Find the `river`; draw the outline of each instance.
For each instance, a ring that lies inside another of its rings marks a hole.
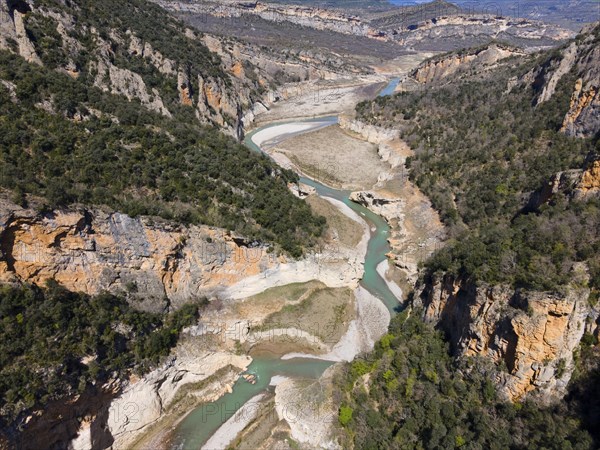
[[[247,370],[257,376],[257,382],[253,385],[240,378],[234,386],[232,392],[224,395],[214,402],[204,404],[194,410],[177,426],[172,435],[173,447],[179,449],[200,449],[223,423],[255,396],[263,392],[269,387],[272,377],[277,375],[290,377],[317,378],[334,362],[308,358],[297,358],[285,360],[274,357],[256,356]],[[331,188],[311,179],[301,177],[299,181],[314,187],[320,196],[333,198],[343,202],[363,218],[368,224],[371,230],[364,267],[364,274],[360,284],[383,302],[393,315],[399,304],[399,300],[391,291],[376,269],[378,265],[386,259],[386,255],[390,250],[387,238],[390,228],[385,220],[365,207],[349,200],[350,191],[339,190]],[[318,122],[319,124],[305,131],[276,135],[271,140],[279,142],[303,132],[311,132],[317,129],[337,123],[337,115],[324,118],[301,120],[295,120],[288,123],[296,123]],[[284,124],[277,123],[264,126],[248,134],[244,142],[251,149],[258,152],[263,151],[251,140],[256,134]],[[380,92],[380,96],[392,94],[399,80],[395,78]]]

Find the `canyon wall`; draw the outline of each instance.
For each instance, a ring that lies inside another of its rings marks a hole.
[[[524,53],[518,49],[500,46],[496,44],[492,44],[481,49],[468,51],[461,53],[454,53],[448,56],[436,57],[422,63],[411,75],[414,79],[420,83],[440,82],[445,78],[458,72],[473,69],[478,71],[487,70],[494,67],[497,62],[508,57],[518,55],[523,55]]]
[[[21,208],[3,199],[0,203],[0,280],[6,282],[19,281],[43,285],[46,279],[53,278],[68,289],[93,294],[103,291],[124,292],[139,309],[158,312],[181,305],[191,299],[214,295],[226,287],[246,277],[258,274],[279,262],[277,258],[268,254],[265,247],[252,247],[243,239],[219,229],[202,226],[185,227],[162,221],[158,222],[148,218],[132,218],[120,213],[85,208],[39,213],[33,210]]]
[[[475,285],[465,280],[448,276],[437,276],[418,288],[413,305],[422,309],[424,320],[437,325],[445,332],[451,344],[453,352],[458,356],[482,356],[490,359],[499,367],[496,382],[506,398],[516,401],[531,393],[545,401],[551,401],[564,395],[574,367],[573,355],[579,344],[584,333],[594,331],[600,311],[588,302],[590,291],[586,288],[572,287],[563,293],[524,292],[504,286]]]
[[[564,118],[561,130],[567,135],[577,137],[594,137],[600,127],[600,46],[600,29],[597,22],[585,27],[579,37],[569,45],[560,49],[543,66],[534,68],[512,84],[530,84],[538,93],[536,101],[539,105],[549,100],[554,94],[558,83],[567,77],[572,92],[568,111]]]

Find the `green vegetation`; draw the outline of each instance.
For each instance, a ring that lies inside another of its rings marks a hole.
[[[124,36],[128,30],[144,42],[149,43],[153,49],[188,68],[194,73],[221,78],[227,82],[228,78],[220,65],[219,57],[198,41],[186,36],[185,27],[182,23],[166,13],[161,7],[147,0],[130,0],[123,2],[116,0],[105,0],[101,2],[90,0],[73,0],[69,6],[58,0],[42,0],[36,2],[36,11],[27,15],[27,30],[45,64],[52,68],[65,65],[74,56],[69,52],[57,48],[52,44],[63,43],[57,31],[55,20],[43,13],[43,10],[52,10],[74,18],[73,27],[67,30],[67,34],[84,46],[84,50],[77,53],[77,58],[75,62],[80,69],[86,69],[100,43],[94,38],[97,36],[106,41],[111,40],[111,31]],[[121,59],[117,62],[128,64],[130,57],[127,45],[116,46],[112,48]],[[96,36],[89,31],[92,26],[97,30]]]
[[[348,323],[355,317],[354,304],[355,299],[352,290],[345,288],[331,288],[321,285],[312,288],[311,284],[299,285],[307,288],[305,293],[301,295],[302,301],[298,303],[286,304],[278,311],[271,314],[265,318],[262,324],[254,329],[263,331],[269,329],[293,327],[319,337],[324,343],[337,343],[347,329]],[[289,301],[296,301],[291,297],[285,297]]]
[[[182,328],[197,322],[199,304],[188,304],[171,314],[154,314],[136,311],[122,298],[108,294],[93,296],[70,292],[50,280],[45,290],[31,285],[23,288],[0,286],[0,418],[12,420],[23,410],[42,406],[51,401],[82,392],[90,385],[116,377],[126,378],[132,370],[141,374],[159,363],[176,343]]]
[[[408,161],[412,180],[428,195],[449,230],[448,245],[425,263],[424,280],[438,272],[465,278],[474,283],[502,284],[529,290],[562,291],[569,283],[591,287],[590,305],[596,304],[600,290],[600,200],[592,196],[585,198],[574,196],[570,169],[581,169],[600,152],[599,136],[589,139],[570,138],[560,131],[576,78],[575,71],[563,77],[550,101],[536,105],[540,84],[519,83],[507,92],[510,78],[519,78],[535,67],[547,68],[556,51],[537,57],[513,58],[496,70],[445,81],[444,86],[428,85],[426,89],[382,98],[357,105],[358,118],[368,123],[400,129],[402,137],[416,152]],[[575,356],[577,367],[565,399],[551,406],[541,406],[533,400],[511,404],[499,398],[493,382],[499,371],[488,358],[452,357],[443,335],[421,320],[422,311],[414,310],[393,318],[389,333],[382,338],[371,355],[348,366],[341,403],[353,411],[351,418],[340,409],[340,423],[344,424],[354,448],[411,448],[576,449],[598,448],[600,356],[596,336],[586,333]],[[541,201],[543,188],[561,172],[565,174],[559,191]],[[566,371],[566,361],[557,361],[557,377]]]
[[[426,193],[450,230],[449,245],[428,262],[429,272],[442,271],[494,284],[503,283],[534,290],[555,290],[573,280],[572,263],[585,261],[589,264],[593,287],[600,288],[600,208],[599,200],[575,201],[565,189],[547,203],[535,208],[527,207],[528,199],[550,181],[557,173],[570,169],[581,169],[588,154],[600,150],[600,144],[591,139],[569,138],[559,131],[568,108],[574,80],[573,73],[563,77],[550,101],[534,107],[535,90],[525,84],[515,87],[508,95],[504,89],[510,77],[523,74],[534,65],[529,61],[513,60],[513,64],[485,76],[459,80],[442,87],[431,86],[418,92],[404,93],[359,105],[357,110],[362,120],[380,125],[402,127],[402,136],[417,153],[408,161],[412,180]],[[535,64],[543,64],[546,59],[541,59]]]
[[[13,190],[15,200],[24,206],[27,193],[45,197],[48,207],[59,207],[71,204],[104,205],[131,215],[155,215],[182,223],[205,224],[227,228],[251,239],[276,243],[281,249],[297,257],[322,234],[326,221],[312,214],[308,205],[292,196],[285,185],[298,179],[293,172],[280,169],[267,158],[253,153],[211,127],[200,126],[193,108],[180,105],[177,71],[220,81],[226,89],[232,89],[230,76],[223,70],[220,59],[180,22],[167,14],[159,6],[145,0],[117,1],[77,0],[68,4],[57,0],[40,0],[24,18],[27,32],[44,64],[43,68],[29,64],[8,52],[0,51],[0,79],[16,85],[13,99],[9,87],[0,84],[0,186]],[[125,97],[108,93],[97,87],[109,81],[98,79],[99,62],[103,61],[140,75],[150,95],[156,89],[172,118],[151,112],[136,99],[128,101]],[[248,83],[255,95],[261,88],[256,80]],[[157,68],[156,58],[169,61],[162,71]],[[65,68],[76,71],[76,79],[59,72]],[[224,117],[228,123],[235,124],[236,117]]]
[[[240,233],[250,238],[275,242],[295,256],[299,256],[304,246],[312,244],[312,238],[321,234],[325,223],[324,218],[313,216],[309,206],[292,195],[287,188],[287,183],[298,179],[292,172],[278,169],[268,158],[254,153],[213,129],[199,126],[191,111],[182,110],[171,119],[149,112],[138,103],[106,93],[59,73],[25,63],[21,58],[0,51],[0,78],[15,83],[18,102],[12,101],[8,90],[0,86],[0,186],[24,193],[31,193],[45,197],[50,207],[57,207],[74,203],[105,205],[131,215],[155,215],[185,223],[199,223],[223,227]],[[50,113],[37,106],[45,102],[56,112]],[[72,120],[77,115],[86,116],[86,121]],[[90,109],[101,112],[92,114]]]
[[[352,408],[351,408],[347,406],[341,406],[340,408],[339,417],[339,421],[342,426],[345,426],[351,421],[353,412]]]
[[[448,346],[440,332],[423,323],[418,311],[401,313],[393,319],[386,339],[379,342],[368,360],[358,360],[349,365],[346,375],[340,382],[343,395],[338,421],[347,428],[346,438],[358,449],[390,449],[394,448],[417,449],[451,448],[522,449],[591,449],[593,442],[590,433],[581,429],[580,417],[584,417],[584,424],[594,433],[594,421],[598,416],[598,396],[589,398],[573,390],[569,399],[554,406],[545,408],[529,402],[510,404],[498,398],[490,378],[494,371],[483,359],[465,359],[458,361],[450,356]],[[593,386],[577,382],[576,389],[597,391],[597,370]],[[369,373],[368,392],[363,377]],[[590,408],[580,416],[576,415],[585,407]]]

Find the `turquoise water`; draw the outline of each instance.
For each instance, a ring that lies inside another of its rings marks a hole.
[[[259,406],[246,403],[253,397],[268,389],[272,377],[276,375],[317,379],[333,362],[327,361],[299,358],[287,360],[282,360],[278,358],[256,357],[248,368],[249,372],[257,375],[257,381],[254,385],[240,378],[233,387],[233,392],[226,394],[214,402],[205,404],[193,410],[177,428],[172,441],[173,447],[177,449],[198,449],[206,442],[219,427],[236,413],[240,408],[244,407],[244,414],[250,414]]]
[[[383,96],[392,95],[394,92],[400,80],[400,78],[393,78],[388,84],[379,94],[378,96]]]
[[[271,378],[275,375],[316,379],[334,362],[305,358],[297,358],[289,360],[283,360],[276,358],[256,357],[247,370],[258,376],[257,383],[253,385],[242,379],[238,380],[234,386],[232,393],[224,395],[216,401],[202,405],[194,410],[181,422],[173,433],[172,442],[176,449],[198,449],[211,437],[214,432],[253,397],[268,389]],[[376,270],[377,265],[386,259],[386,254],[391,250],[386,238],[390,230],[386,220],[364,207],[349,200],[350,191],[338,190],[301,176],[300,181],[315,188],[319,195],[342,201],[365,220],[371,229],[371,237],[368,244],[363,277],[360,284],[383,302],[393,315],[396,311],[400,303]],[[260,148],[253,143],[251,139],[257,132],[283,124],[278,122],[258,129],[247,135],[244,143],[252,150],[261,152]],[[295,123],[302,122],[325,121],[337,124],[337,116],[323,118],[289,121]],[[378,95],[389,95],[398,83],[398,79],[393,79]],[[246,405],[249,412],[255,405]]]

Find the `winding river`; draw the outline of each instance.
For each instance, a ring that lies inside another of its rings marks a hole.
[[[232,392],[224,395],[214,402],[202,405],[190,413],[174,430],[171,442],[176,449],[200,449],[218,429],[224,423],[254,397],[267,389],[275,375],[317,379],[334,362],[308,358],[297,358],[284,360],[274,357],[256,356],[247,370],[257,375],[257,384],[251,384],[240,378],[235,384]],[[301,176],[300,181],[315,188],[319,196],[333,198],[343,202],[366,221],[371,230],[364,266],[364,274],[360,284],[383,302],[393,315],[400,302],[376,270],[377,266],[386,259],[386,255],[390,250],[387,238],[389,227],[385,220],[365,207],[349,200],[350,191],[338,190]],[[308,132],[337,123],[337,115],[318,119],[296,120],[287,123],[302,124],[314,123],[307,130],[294,133],[280,134],[274,133],[273,138],[280,142],[300,133]],[[285,123],[275,123],[257,129],[247,135],[244,144],[255,151],[263,151],[254,142],[252,138],[258,133],[283,125]],[[390,95],[398,84],[399,79],[395,78],[380,92],[379,96]]]

